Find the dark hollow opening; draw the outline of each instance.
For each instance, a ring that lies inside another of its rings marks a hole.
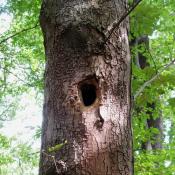
[[[80,91],[81,89],[82,99],[85,106],[89,106],[93,104],[95,102],[96,98],[96,86],[92,84],[83,84],[82,86],[81,84]]]

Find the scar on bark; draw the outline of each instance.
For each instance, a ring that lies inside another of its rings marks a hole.
[[[101,130],[103,126],[104,120],[101,115],[100,112],[100,101],[101,97],[100,90],[98,84],[98,80],[94,77],[96,76],[90,76],[80,82],[78,86],[80,99],[82,103],[82,106],[83,110],[94,109],[92,108],[96,109],[96,115],[97,119],[95,123],[94,122],[94,127],[95,127],[99,130]]]
[[[62,32],[62,37],[64,49],[68,49],[68,51],[72,50],[75,52],[82,53],[83,51],[83,54],[88,53],[97,53],[103,53],[105,48],[105,35],[96,28],[95,28],[92,26],[87,24],[85,25],[70,25],[63,31]]]
[[[100,106],[97,110],[97,114],[98,118],[94,124],[95,127],[100,131],[101,131],[104,123],[104,119],[102,117],[100,113]]]

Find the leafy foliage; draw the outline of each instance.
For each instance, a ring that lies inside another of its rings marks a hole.
[[[171,143],[175,134],[173,127],[174,125],[174,91],[175,87],[174,80],[174,64],[164,71],[148,86],[144,90],[135,101],[133,113],[134,144],[135,162],[135,175],[160,175],[164,174],[173,175],[174,173],[175,164],[174,149],[175,145]],[[144,35],[149,37],[149,51],[143,43],[132,48],[133,70],[132,93],[135,94],[138,89],[146,82],[156,75],[159,71],[173,60],[175,59],[174,50],[174,20],[173,9],[175,2],[173,1],[166,1],[158,0],[156,1],[151,0],[147,1],[143,1],[141,5],[131,14],[131,40]],[[161,118],[163,121],[163,136],[161,140],[156,137],[160,131],[156,128],[147,126],[147,121],[151,118],[155,119]],[[135,59],[138,53],[139,53],[146,57],[148,65],[145,69],[140,69],[134,62]],[[148,142],[152,145],[159,141],[162,146],[163,147],[160,149],[147,150],[143,149],[143,144]],[[151,107],[147,104],[154,104],[154,108]]]
[[[1,105],[0,110],[0,122],[1,128],[5,122],[5,121],[14,119],[16,114],[16,110],[19,109],[18,101],[20,102],[23,93],[28,93],[31,91],[35,91],[37,95],[43,93],[43,82],[44,58],[43,40],[40,28],[39,29],[38,19],[40,7],[41,2],[36,0],[30,1],[20,1],[8,0],[0,10],[0,13],[6,14],[11,16],[12,18],[9,29],[4,32],[0,37],[0,97],[0,101]],[[19,140],[20,139],[8,138],[4,135],[0,135],[0,174],[5,175],[17,174],[34,175],[38,173],[38,159],[39,157],[38,150],[35,150],[31,142],[26,142],[24,143]],[[40,133],[38,129],[35,135],[35,139],[40,138]],[[36,101],[40,101],[40,95],[36,96]],[[19,33],[16,35],[14,34]]]

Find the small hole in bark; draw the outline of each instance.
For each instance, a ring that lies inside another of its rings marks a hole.
[[[96,90],[96,86],[92,84],[85,83],[81,85],[80,89],[82,97],[83,102],[85,106],[89,106],[93,104],[95,101],[97,97]]]

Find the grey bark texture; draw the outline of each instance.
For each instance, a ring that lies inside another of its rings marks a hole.
[[[63,175],[132,175],[133,170],[132,163],[132,141],[131,130],[130,107],[130,58],[128,38],[128,18],[123,21],[119,29],[114,32],[109,41],[104,43],[110,29],[109,27],[115,20],[120,18],[127,8],[127,0],[76,0],[43,0],[41,9],[40,22],[44,37],[45,52],[46,56],[44,104],[43,111],[42,142],[39,175],[54,175],[58,174]],[[66,144],[60,149],[49,153],[48,149],[66,141]]]

